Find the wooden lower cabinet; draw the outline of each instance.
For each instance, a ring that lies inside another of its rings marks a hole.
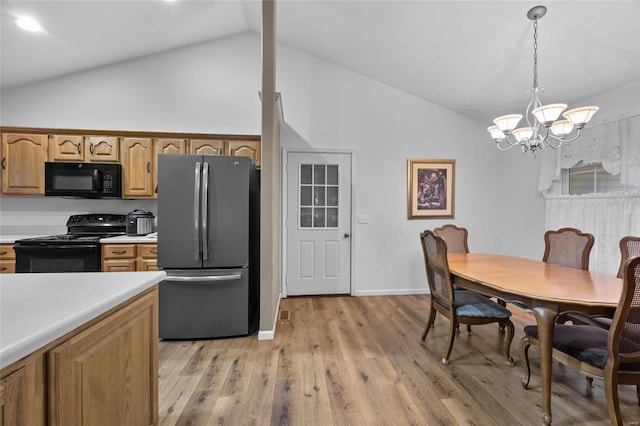
[[[102,426],[120,425],[125,426],[158,425],[158,289],[157,285],[53,342],[19,361],[2,369],[0,376],[0,426],[83,425]]]
[[[127,306],[50,351],[48,355],[49,383],[49,424],[54,425],[158,425],[157,372],[157,293],[151,293]]]
[[[15,273],[15,252],[13,248],[13,244],[0,244],[0,273]]]
[[[5,426],[23,425],[28,426],[38,426],[46,424],[46,408],[44,355],[40,354],[25,361],[12,371],[3,375],[0,381],[0,425]]]
[[[153,243],[141,243],[137,244],[121,243],[115,243],[111,244],[102,244],[103,272],[121,272],[144,271],[153,271],[157,270],[157,244]]]

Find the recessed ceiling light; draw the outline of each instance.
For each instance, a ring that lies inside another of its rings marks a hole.
[[[23,29],[27,31],[35,32],[40,30],[41,28],[40,24],[35,20],[33,18],[27,17],[18,17],[15,21],[18,26]]]

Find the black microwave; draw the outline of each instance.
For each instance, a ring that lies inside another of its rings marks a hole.
[[[120,164],[108,163],[79,163],[45,162],[45,196],[64,196],[84,198],[120,198],[122,194],[122,168]]]

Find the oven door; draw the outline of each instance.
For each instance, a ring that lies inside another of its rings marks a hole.
[[[16,260],[15,273],[46,273],[69,272],[97,272],[101,271],[100,244],[71,244],[67,245],[61,244],[39,245],[20,245],[18,242],[14,247],[16,255]]]

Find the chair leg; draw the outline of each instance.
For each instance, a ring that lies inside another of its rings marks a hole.
[[[500,304],[501,306],[506,307],[507,302],[499,298],[496,298],[496,302]],[[500,322],[499,325],[499,330],[500,332],[504,332],[505,330],[505,324],[502,322]]]
[[[587,387],[589,388],[593,388],[593,378],[591,377],[585,377],[587,383]]]
[[[636,392],[638,400],[638,404],[640,405],[640,385],[637,385],[636,388]]]
[[[458,326],[458,322],[456,318],[455,317],[451,319],[450,320],[450,325],[449,336],[448,349],[447,349],[445,357],[443,357],[442,362],[443,364],[447,365],[451,353],[455,338],[457,326]]]
[[[521,384],[525,390],[526,388],[527,390],[531,375],[531,373],[528,353],[531,343],[528,336],[524,336],[521,341],[520,347],[521,351],[521,356],[525,370],[525,377],[521,379]]]
[[[426,341],[425,340],[434,322],[436,314],[436,311],[432,304],[430,304],[430,308],[429,315],[427,322],[427,324],[421,338],[422,341]]]
[[[510,319],[505,320],[507,321],[502,321],[501,324],[504,328],[506,326],[507,335],[506,336],[504,349],[506,358],[507,358],[507,362],[509,366],[513,366],[514,364],[513,358],[510,355],[510,349],[514,335],[514,326]]]
[[[471,325],[469,324],[466,325],[467,332],[470,336],[471,332]]]
[[[613,371],[613,365],[608,362],[606,363],[604,369],[604,374],[605,394],[610,421],[612,425],[623,425],[622,418],[619,406],[618,393],[618,387],[617,372]]]

